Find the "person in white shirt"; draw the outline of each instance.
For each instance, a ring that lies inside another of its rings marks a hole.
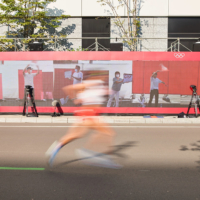
[[[24,80],[25,84],[24,95],[24,102],[23,117],[25,114],[26,98],[27,98],[26,91],[26,87],[27,87],[31,88],[29,89],[29,93],[31,98],[31,100],[33,107],[35,110],[36,115],[38,116],[37,109],[36,111],[36,106],[34,96],[34,81],[33,81],[35,76],[39,74],[39,68],[37,64],[36,66],[38,70],[37,73],[32,73],[32,69],[29,64],[23,71]],[[27,70],[27,74],[26,72]]]
[[[73,85],[77,84],[82,83],[83,78],[83,74],[84,73],[80,72],[80,67],[81,66],[77,65],[76,64],[75,71],[72,76],[71,78],[73,79]]]
[[[83,74],[84,73],[80,72],[80,67],[81,66],[77,65],[76,64],[75,71],[71,77],[71,78],[68,79],[73,79],[73,85],[77,84],[82,83],[83,78]],[[60,99],[61,105],[62,105],[66,104],[69,98],[68,96],[65,98]]]
[[[161,71],[159,70],[155,72],[154,72],[151,77],[151,81],[150,92],[150,97],[149,101],[148,106],[151,107],[151,105],[154,95],[155,97],[155,107],[158,107],[159,89],[159,84],[162,83],[166,86],[167,86],[164,82],[157,78],[157,73]]]

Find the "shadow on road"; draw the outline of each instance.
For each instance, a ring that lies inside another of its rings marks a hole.
[[[127,142],[126,142],[120,145],[116,145],[112,147],[114,147],[112,152],[109,152],[110,155],[113,155],[117,157],[125,158],[129,157],[123,152],[129,148],[135,147],[138,142],[134,141],[129,141]],[[56,167],[60,167],[65,165],[79,161],[89,159],[95,156],[95,157],[99,157],[105,155],[101,153],[100,153],[98,154],[97,154],[91,157],[87,157],[75,159],[61,163],[56,166]],[[106,151],[105,153],[107,153]]]
[[[195,143],[190,144],[191,147],[187,147],[186,145],[181,145],[180,151],[181,150],[182,151],[200,151],[200,141],[198,141]],[[199,160],[198,161],[194,161],[198,164],[197,168],[199,171],[200,173],[200,157],[199,155]]]

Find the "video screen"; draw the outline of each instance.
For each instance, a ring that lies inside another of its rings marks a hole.
[[[43,61],[30,61],[4,61],[0,63],[0,106],[24,106],[25,85],[31,85],[34,89],[34,96],[37,107],[52,107],[52,101],[56,100],[60,103],[61,107],[75,107],[79,106],[63,92],[62,88],[66,86],[80,83],[84,81],[86,77],[86,74],[104,73],[107,77],[105,84],[110,88],[110,95],[108,95],[104,103],[103,107],[113,107],[117,108],[124,107],[136,107],[140,108],[151,107],[172,107],[187,107],[191,99],[192,92],[190,89],[190,85],[197,85],[197,94],[200,94],[200,77],[200,62],[196,61],[135,61],[125,60],[121,61],[117,60],[100,61],[96,60],[51,60]]]

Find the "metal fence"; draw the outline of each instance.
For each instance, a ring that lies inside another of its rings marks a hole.
[[[4,52],[7,51],[30,51],[29,44],[30,43],[38,42],[43,43],[43,51],[109,51],[113,50],[111,46],[114,44],[121,44],[121,51],[193,51],[193,44],[199,40],[199,38],[143,38],[139,37],[135,38],[122,38],[100,37],[85,37],[75,38],[65,37],[67,38],[61,37],[62,38],[56,37],[52,37],[48,38],[36,38],[38,39],[30,38],[0,38],[0,51]],[[130,40],[134,46],[134,49],[131,49],[129,44]],[[189,46],[185,44],[185,41],[189,41],[190,45]],[[200,46],[200,41],[199,44]]]

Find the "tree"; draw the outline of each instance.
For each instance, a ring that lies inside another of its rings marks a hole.
[[[62,15],[58,17],[55,17],[47,16],[47,11],[45,11],[45,9],[48,5],[49,3],[57,1],[55,0],[1,0],[0,7],[0,24],[8,26],[7,36],[11,37],[12,38],[31,38],[27,40],[22,41],[25,43],[32,41],[31,37],[32,38],[36,38],[48,36],[52,36],[51,34],[47,33],[49,29],[56,29],[60,24],[60,20],[70,17],[67,15]],[[61,33],[59,34],[61,35],[56,35],[62,37],[66,36]]]
[[[136,37],[138,36],[140,27],[140,21],[138,17],[137,16],[137,6],[138,0],[116,0],[118,3],[119,4],[115,6],[112,0],[98,0],[97,2],[101,3],[102,6],[104,6],[108,5],[110,8],[114,17],[113,19],[113,23],[118,27],[120,31],[121,37],[123,39],[123,43],[126,44],[131,51],[135,51],[137,47],[137,42],[135,38]],[[121,7],[125,7],[127,11],[127,19],[122,19],[118,12],[118,9]],[[133,38],[131,39],[126,39],[128,38]]]

